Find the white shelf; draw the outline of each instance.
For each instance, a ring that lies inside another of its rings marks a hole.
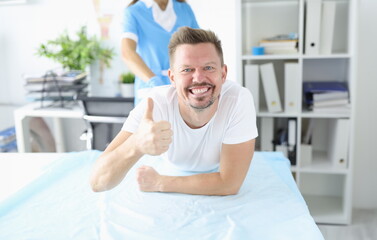
[[[350,114],[351,115],[349,112],[339,113],[318,113],[305,110],[300,115],[301,117],[306,118],[350,118]]]
[[[346,217],[343,204],[343,198],[338,196],[314,195],[303,195],[304,198],[309,208],[311,214],[316,222],[316,223],[337,224],[347,224]]]
[[[294,3],[297,4],[298,0],[242,0],[243,3],[248,3],[259,4],[263,4],[263,5],[267,4],[271,4],[275,6],[277,5],[275,4],[290,4]]]
[[[331,54],[329,55],[303,55],[302,58],[307,59],[336,59],[341,58],[339,59],[345,58],[349,58],[351,57],[350,54]]]
[[[258,55],[244,54],[246,55],[242,55],[242,60],[276,60],[287,59],[285,60],[294,59],[298,60],[301,59],[347,59],[351,58],[351,54],[340,54],[320,55],[306,55],[298,54],[278,55],[280,54],[272,55],[274,54],[268,55]]]
[[[307,166],[301,166],[298,171],[300,172],[307,173],[314,173],[335,174],[346,174],[350,173],[348,169],[343,169],[334,167],[330,161],[328,160],[326,152],[321,154],[322,155],[318,155],[318,152],[314,154],[313,159],[311,164]]]
[[[302,113],[281,112],[277,112],[273,113],[263,109],[257,113],[257,116],[260,117],[293,117],[312,118],[350,118],[350,113],[330,113],[332,114],[326,113],[317,113],[308,111],[300,112]]]
[[[280,112],[273,113],[265,111],[261,110],[263,111],[261,111],[257,113],[257,117],[280,117],[284,118],[291,117],[296,117],[300,114],[296,113],[292,113]]]
[[[293,54],[289,55],[244,55],[242,56],[242,60],[286,60],[293,59],[297,60],[301,57],[300,56],[296,54]]]
[[[357,33],[354,22],[356,11],[354,7],[356,0],[337,0],[333,41],[331,54],[305,55],[305,25],[307,0],[237,0],[237,11],[240,16],[238,24],[238,39],[237,58],[239,66],[238,75],[240,83],[248,83],[248,87],[258,86],[258,89],[253,89],[253,94],[257,95],[257,113],[260,136],[257,140],[257,147],[269,150],[273,148],[272,141],[278,133],[287,132],[288,117],[296,119],[296,143],[301,143],[306,134],[307,127],[311,121],[317,125],[313,131],[312,144],[313,153],[310,165],[302,165],[306,161],[301,159],[301,144],[296,145],[296,165],[290,168],[302,191],[315,220],[319,223],[346,224],[350,221],[352,206],[352,158],[353,154],[354,124],[355,89],[356,84],[355,73],[357,67],[355,63],[356,50],[354,46]],[[336,109],[329,112],[315,112],[304,109],[303,101],[302,84],[308,81],[340,81],[348,84],[351,109],[343,111]],[[268,112],[267,107],[265,90],[259,71],[259,79],[248,72],[250,78],[246,82],[244,65],[261,65],[268,63],[273,63],[279,95],[283,111],[279,112]],[[337,119],[348,119],[350,124],[349,132],[347,168],[334,167],[327,153],[331,153],[331,141],[332,137],[331,124],[337,121]],[[261,39],[294,32],[298,34],[298,52],[293,54],[259,55],[251,55],[252,46],[258,46]],[[296,64],[297,68],[298,80],[286,83],[286,63]],[[292,98],[297,100],[296,108],[291,108],[296,112],[284,112],[285,100],[292,102]],[[256,84],[249,84],[254,80],[258,80]],[[286,88],[293,85],[291,89]],[[284,95],[289,93],[289,97]]]

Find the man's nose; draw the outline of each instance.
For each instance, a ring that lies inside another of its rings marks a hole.
[[[196,82],[203,82],[205,79],[205,71],[202,69],[196,69],[193,75],[193,81]]]

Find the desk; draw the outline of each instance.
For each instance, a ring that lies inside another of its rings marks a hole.
[[[71,106],[71,109],[65,108],[40,108],[40,102],[35,102],[24,106],[15,110],[14,112],[16,133],[18,152],[22,153],[31,151],[30,140],[30,134],[29,123],[30,117],[48,117],[53,118],[53,134],[55,138],[56,148],[57,152],[65,152],[63,133],[61,123],[61,118],[83,119],[84,111],[82,107],[78,105]]]

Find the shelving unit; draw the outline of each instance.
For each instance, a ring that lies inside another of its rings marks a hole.
[[[352,180],[355,101],[356,73],[356,51],[354,45],[356,33],[356,0],[333,0],[336,4],[336,11],[334,27],[332,50],[331,54],[306,54],[305,47],[307,8],[307,1],[313,0],[236,0],[236,7],[238,42],[237,51],[238,67],[237,71],[239,83],[246,86],[246,82],[245,65],[259,65],[267,63],[273,63],[283,111],[269,113],[259,71],[259,84],[257,105],[257,122],[260,136],[257,140],[256,149],[260,151],[270,150],[271,146],[265,147],[265,142],[269,143],[269,139],[276,137],[276,131],[291,119],[296,119],[296,164],[291,166],[291,170],[298,186],[304,197],[311,213],[317,223],[338,224],[349,224],[351,220],[352,204]],[[302,83],[308,81],[339,81],[344,82],[348,85],[350,105],[350,112],[328,113],[307,111],[303,103]],[[259,41],[265,38],[288,33],[298,33],[298,54],[270,55],[252,55],[252,46],[258,46]],[[335,164],[330,157],[332,150],[332,126],[339,119],[348,119],[349,134],[346,163],[342,168]],[[284,107],[285,93],[285,63],[296,63],[298,67],[298,85],[292,86],[296,90],[298,105],[295,111],[285,111]],[[302,144],[310,121],[316,122],[311,141],[311,161],[304,158],[304,149]],[[272,127],[268,125],[262,126],[266,122],[273,123]]]

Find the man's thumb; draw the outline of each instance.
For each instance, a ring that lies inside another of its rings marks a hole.
[[[153,110],[154,104],[153,99],[149,98],[147,98],[147,102],[146,109],[144,116],[145,119],[148,119],[153,121]]]

